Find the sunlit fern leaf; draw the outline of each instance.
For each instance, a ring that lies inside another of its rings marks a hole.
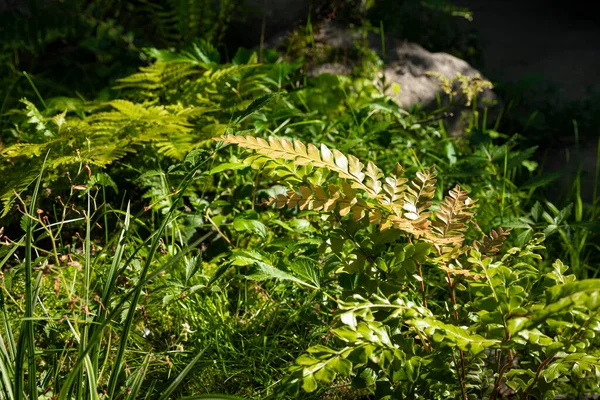
[[[423,172],[417,172],[417,177],[407,186],[406,190],[403,208],[405,210],[404,217],[411,221],[412,225],[419,231],[426,231],[430,223],[428,219],[431,215],[431,212],[427,211],[432,204],[431,200],[434,196],[436,188],[436,175],[435,168],[433,165],[430,169]]]
[[[254,156],[247,159],[254,165],[259,159],[261,165],[265,166],[265,160],[271,160],[280,166],[285,166],[287,170],[278,171],[276,166],[274,170],[277,175],[296,184],[304,178],[289,173],[294,167],[309,166],[313,168],[320,168],[337,173],[341,179],[343,198],[337,194],[337,186],[329,187],[329,194],[313,186],[301,185],[298,191],[293,190],[269,202],[281,208],[288,206],[292,207],[299,206],[303,209],[323,210],[334,200],[341,217],[345,216],[352,212],[353,219],[358,220],[368,217],[370,224],[380,224],[380,230],[395,228],[417,236],[431,237],[429,218],[432,214],[428,210],[435,190],[435,172],[433,168],[417,175],[417,179],[412,182],[412,188],[405,187],[406,179],[402,178],[403,169],[397,164],[395,172],[385,183],[381,180],[384,176],[380,169],[372,163],[368,163],[367,167],[351,154],[347,156],[335,149],[331,150],[322,143],[319,148],[312,144],[306,145],[296,139],[292,142],[284,138],[271,137],[267,140],[258,137],[228,134],[213,139],[255,151],[261,158]],[[402,215],[402,208],[412,215],[408,218]],[[280,159],[290,163],[281,165]]]
[[[407,188],[406,182],[409,180],[403,177],[404,170],[400,164],[397,164],[394,173],[385,178],[383,188],[385,194],[384,199],[385,203],[389,205],[393,211],[397,216],[401,216],[405,201],[405,192]]]
[[[474,215],[473,209],[476,202],[468,197],[468,193],[456,185],[448,194],[440,204],[440,210],[436,212],[435,219],[432,224],[432,231],[441,239],[447,239],[444,241],[436,240],[437,245],[446,242],[456,246],[461,246],[464,238],[464,233],[467,229],[467,223]]]
[[[329,184],[326,191],[323,187],[315,185],[303,185],[298,187],[298,191],[291,190],[287,192],[287,195],[281,194],[262,202],[267,205],[276,205],[277,208],[293,208],[297,206],[301,210],[310,210],[328,212],[338,211],[341,216],[345,216],[352,212],[353,219],[357,221],[362,219],[369,215],[370,221],[374,221],[374,218],[381,218],[381,213],[368,204],[363,200],[357,197],[356,193],[348,183],[342,183],[342,190],[335,185]]]
[[[505,230],[501,227],[496,230],[491,230],[489,236],[484,234],[481,240],[481,242],[477,241],[473,241],[473,247],[477,250],[484,256],[491,257],[495,255],[499,252],[499,249],[504,243],[510,234],[512,228],[507,229]]]
[[[269,137],[269,141],[250,136],[225,135],[214,139],[224,141],[225,143],[236,144],[241,147],[253,150],[272,159],[290,160],[299,165],[310,165],[314,167],[327,169],[338,174],[340,178],[351,180],[353,188],[360,189],[369,197],[376,198],[381,188],[381,181],[365,180],[366,175],[363,171],[365,165],[352,155],[347,156],[336,149],[331,150],[324,144],[320,144],[320,149],[312,144],[305,145],[296,139],[292,142],[284,138]]]

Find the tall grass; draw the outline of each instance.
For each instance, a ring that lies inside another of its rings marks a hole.
[[[128,380],[123,372],[131,338],[133,324],[137,314],[143,289],[163,272],[176,264],[211,235],[206,235],[191,242],[171,257],[156,257],[165,228],[177,218],[178,205],[187,187],[197,177],[208,158],[203,158],[189,170],[177,188],[170,208],[158,228],[145,240],[137,239],[138,247],[130,248],[136,241],[129,240],[132,218],[129,205],[124,213],[120,231],[109,239],[102,251],[94,250],[93,231],[97,210],[107,208],[94,206],[91,189],[85,195],[84,230],[81,258],[83,262],[81,271],[75,270],[70,288],[65,288],[83,305],[63,321],[68,325],[69,339],[76,347],[67,346],[58,351],[39,347],[41,328],[38,322],[43,321],[55,329],[57,324],[39,298],[43,269],[36,266],[45,259],[39,256],[43,250],[35,245],[38,240],[51,240],[54,251],[46,252],[45,258],[59,259],[59,237],[53,234],[52,229],[62,230],[65,222],[50,225],[43,217],[43,211],[36,208],[44,171],[40,171],[28,204],[23,204],[24,238],[14,243],[0,262],[0,269],[24,257],[24,317],[15,319],[18,310],[8,310],[5,294],[11,296],[4,285],[0,294],[0,307],[2,315],[2,328],[0,332],[0,400],[38,399],[38,386],[46,393],[53,392],[58,399],[136,398],[146,377],[151,358],[149,353]],[[134,286],[124,293],[117,291],[117,277],[126,272],[136,258],[142,254],[145,259]],[[182,372],[168,383],[159,398],[169,398],[202,355],[201,350]],[[103,283],[93,277],[101,272],[92,267],[103,258],[112,258]],[[125,323],[120,327],[117,320],[126,312]],[[114,342],[119,343],[115,355],[111,348]],[[42,225],[42,235],[36,236],[36,228]]]

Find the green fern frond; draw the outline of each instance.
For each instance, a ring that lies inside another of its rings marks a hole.
[[[139,72],[118,80],[118,84],[114,89],[122,89],[127,88],[131,89],[146,90],[153,94],[156,91],[171,90],[175,87],[177,87],[183,83],[193,75],[202,73],[204,69],[194,64],[181,62],[177,63],[156,62],[152,65],[147,67],[141,67]]]
[[[212,42],[218,43],[222,40],[235,6],[240,1],[232,0],[223,0],[216,3],[210,0],[167,0],[161,3],[154,2],[147,0],[140,0],[139,13],[143,14],[149,22],[154,26],[160,37],[170,45],[188,41],[194,38],[200,37]]]

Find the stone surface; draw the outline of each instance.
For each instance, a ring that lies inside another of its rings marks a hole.
[[[472,77],[482,74],[466,62],[447,53],[431,53],[416,43],[397,42],[388,51],[384,71],[387,81],[397,83],[400,90],[396,95],[392,93],[392,97],[401,107],[408,108],[415,103],[426,107],[434,105],[438,96],[445,97],[440,88],[440,82],[436,77],[426,74],[430,72],[437,73],[451,79],[459,73],[465,76]],[[487,91],[482,94],[489,101],[495,100],[495,96],[492,91]]]
[[[418,105],[427,110],[438,108],[438,99],[442,99],[443,105],[447,105],[448,96],[441,90],[439,79],[426,73],[431,72],[440,74],[450,79],[454,77],[459,73],[468,77],[481,76],[480,72],[463,60],[446,53],[432,53],[419,45],[389,37],[385,39],[386,46],[384,58],[381,49],[381,37],[371,34],[366,39],[368,46],[384,59],[383,73],[387,82],[391,84],[387,94],[391,97],[403,108],[407,109],[414,105]],[[309,75],[316,75],[324,73],[341,74],[350,74],[357,60],[347,54],[356,54],[356,43],[363,40],[358,33],[354,32],[350,29],[331,23],[324,23],[315,34],[315,41],[329,49],[329,53],[335,54],[337,59],[342,58],[344,62],[326,61],[311,68]],[[449,129],[452,134],[456,135],[461,133],[464,126],[461,120],[461,114],[470,112],[470,108],[465,106],[466,99],[457,97],[448,111],[455,115],[449,121]],[[491,89],[479,94],[479,103],[491,107],[499,101]],[[395,91],[393,84],[397,84]]]

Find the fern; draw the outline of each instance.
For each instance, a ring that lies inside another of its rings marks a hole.
[[[265,105],[277,96],[280,84],[267,77],[273,66],[257,65],[254,53],[243,63],[221,65],[218,64],[219,55],[215,47],[202,40],[196,40],[179,51],[150,49],[146,51],[157,60],[153,65],[141,68],[139,72],[120,80],[117,87],[123,90],[123,98],[107,102],[78,103],[66,112],[64,108],[48,108],[43,112],[27,99],[22,100],[23,109],[11,111],[15,122],[14,132],[0,148],[0,155],[9,162],[0,168],[4,175],[0,179],[0,194],[6,212],[15,191],[20,192],[29,180],[20,171],[19,164],[35,169],[40,161],[34,158],[49,152],[48,165],[53,172],[46,180],[50,183],[62,175],[75,163],[77,169],[85,163],[98,168],[105,168],[116,161],[140,152],[144,157],[131,158],[128,163],[134,168],[142,170],[153,168],[164,159],[181,160],[188,152],[206,145],[211,138],[222,135],[238,110],[256,99],[256,108],[249,107],[250,112]],[[239,126],[248,115],[242,115],[234,121]],[[296,69],[288,67],[286,74],[292,74]],[[287,75],[281,75],[279,79],[286,79]],[[9,164],[15,167],[8,171]]]
[[[430,223],[429,219],[432,213],[427,211],[432,204],[430,200],[432,199],[435,193],[436,175],[433,165],[429,170],[422,172],[417,172],[417,178],[411,181],[410,185],[406,189],[405,203],[403,207],[406,212],[404,216],[411,221],[412,225],[419,231],[427,231],[429,227]]]
[[[321,210],[327,212],[338,211],[342,217],[352,212],[353,219],[357,221],[367,217],[371,224],[379,224],[382,230],[392,227],[431,241],[438,246],[462,246],[466,224],[473,215],[472,209],[475,204],[459,186],[455,187],[441,204],[435,220],[431,221],[432,214],[429,210],[435,191],[436,176],[434,167],[422,172],[417,172],[417,178],[411,181],[410,186],[406,185],[407,179],[403,177],[403,168],[397,164],[394,173],[385,178],[381,170],[373,162],[368,162],[366,166],[354,156],[346,155],[335,149],[331,150],[322,143],[319,148],[312,144],[306,145],[298,140],[290,141],[284,138],[269,137],[268,141],[257,137],[237,135],[226,135],[213,139],[251,150],[270,160],[284,160],[296,166],[309,166],[313,168],[320,168],[336,173],[342,180],[342,189],[332,184],[328,184],[328,192],[318,185],[300,185],[297,190],[289,190],[286,196],[282,194],[265,202],[281,208],[285,206],[311,210]]]
[[[276,197],[264,201],[264,204],[269,205],[275,204],[277,208],[283,208],[286,206],[290,208],[299,207],[300,210],[309,210],[329,212],[338,211],[341,216],[347,216],[351,211],[355,221],[361,220],[370,213],[377,215],[377,210],[373,209],[364,200],[356,198],[356,193],[348,183],[342,182],[343,191],[333,184],[328,185],[327,190],[319,186],[314,185],[303,185],[298,188],[298,192],[291,190],[287,192],[287,196],[280,194]]]
[[[352,155],[346,156],[336,149],[330,150],[326,145],[321,144],[320,149],[312,144],[306,146],[301,142],[295,139],[293,143],[286,139],[270,137],[268,143],[265,139],[246,136],[225,135],[214,140],[221,140],[227,143],[236,144],[241,147],[253,150],[272,159],[278,159],[289,160],[300,166],[309,165],[319,168],[324,168],[336,173],[342,178],[352,181],[352,187],[363,190],[367,196],[376,199],[381,187],[381,181],[372,179],[365,180],[366,175],[363,171],[365,165]]]
[[[162,4],[146,0],[142,0],[138,12],[145,16],[153,25],[160,36],[165,40],[167,45],[188,41],[194,38],[201,37],[209,41],[218,43],[222,40],[234,8],[238,2],[231,0],[220,1],[219,8],[214,7],[214,3],[209,0],[168,0]]]
[[[464,238],[464,233],[467,228],[466,224],[474,215],[473,209],[475,202],[469,198],[466,191],[463,191],[457,184],[449,193],[440,204],[440,210],[435,214],[436,219],[432,224],[433,232],[443,239],[443,242],[452,244],[456,246],[461,246]]]
[[[512,229],[510,228],[505,230],[501,227],[496,230],[491,229],[489,236],[484,234],[481,240],[481,242],[477,241],[473,241],[473,247],[478,251],[484,256],[491,257],[497,254],[500,248],[504,243],[510,234]]]
[[[199,74],[203,71],[199,66],[189,63],[180,62],[176,63],[157,62],[152,65],[147,67],[141,67],[139,72],[124,78],[118,80],[118,84],[114,89],[133,88],[143,90],[151,96],[155,96],[157,91],[162,91],[166,88],[172,89],[178,86],[186,79],[195,74]]]

